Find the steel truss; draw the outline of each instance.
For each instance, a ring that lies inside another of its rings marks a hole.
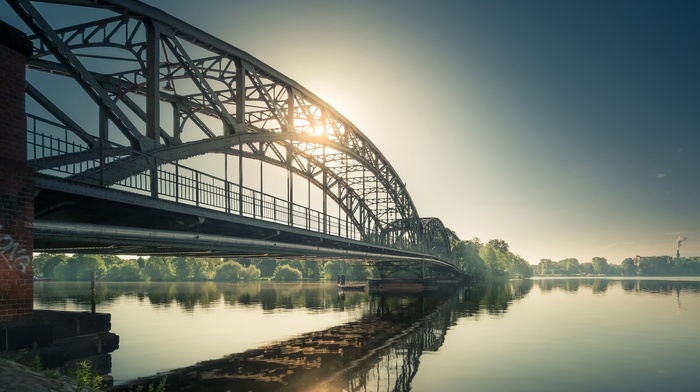
[[[30,157],[30,164],[45,172],[70,166],[69,180],[107,187],[148,172],[150,196],[159,197],[159,168],[165,162],[173,163],[200,155],[217,154],[238,159],[238,179],[243,179],[243,161],[260,161],[260,185],[262,189],[262,163],[282,168],[287,174],[287,202],[294,204],[294,177],[303,179],[321,191],[323,198],[318,208],[325,217],[334,211],[359,232],[363,240],[408,249],[437,252],[441,258],[449,260],[451,253],[447,231],[438,219],[421,219],[405,186],[392,166],[375,145],[347,119],[318,97],[294,81],[245,52],[157,9],[134,0],[6,0],[32,31],[33,55],[28,61],[29,70],[51,76],[40,79],[67,77],[75,81],[93,106],[85,109],[99,114],[97,122],[85,124],[72,113],[70,96],[61,103],[46,97],[50,84],[28,82],[27,95],[67,133],[66,138],[82,146],[80,150]],[[85,21],[74,25],[54,27],[47,7],[61,7],[86,13]]]

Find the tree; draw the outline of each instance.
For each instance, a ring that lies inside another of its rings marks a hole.
[[[626,258],[621,263],[623,275],[628,276],[635,276],[637,273],[637,268],[633,259],[631,258]]]
[[[487,246],[481,248],[479,254],[481,258],[484,262],[486,266],[488,272],[490,276],[506,276],[506,267],[502,264],[503,260],[499,251],[495,248],[491,247],[487,245]]]
[[[105,275],[106,270],[106,266],[104,261],[101,256],[97,255],[83,255],[77,259],[77,264],[76,268],[77,272],[76,276],[78,280],[90,280],[92,271],[95,273],[96,278],[100,278]]]
[[[328,261],[323,264],[324,278],[330,280],[335,280],[338,274],[343,274],[346,268],[345,266],[345,262],[341,261]]]
[[[59,263],[54,267],[51,275],[52,279],[63,281],[75,280],[75,275],[71,268],[67,262],[63,263]]]
[[[108,268],[104,276],[105,280],[110,281],[122,281],[122,265],[118,264],[114,264],[109,267]]]
[[[592,261],[591,261],[594,271],[595,274],[606,274],[610,272],[610,267],[607,261],[604,257],[593,257]]]
[[[556,267],[557,273],[567,275],[577,275],[581,273],[581,267],[579,261],[575,258],[568,258],[558,261]]]
[[[239,279],[250,281],[252,280],[256,280],[260,279],[261,274],[259,269],[253,265],[249,265],[248,267],[245,267],[240,270],[239,275]]]
[[[672,274],[671,258],[667,256],[652,256],[650,257],[639,257],[639,274],[645,276],[664,276]]]
[[[216,280],[232,281],[238,279],[243,268],[238,262],[234,261],[228,261],[216,268],[216,272],[214,278]]]
[[[49,279],[55,279],[54,274],[54,270],[57,265],[62,264],[67,264],[68,260],[68,256],[63,254],[59,255],[55,255],[46,261],[42,267],[41,272],[43,276]]]
[[[302,271],[305,278],[316,280],[321,279],[321,268],[319,260],[308,260],[306,261],[302,261],[303,269]]]
[[[484,246],[476,236],[474,239],[465,241],[460,241],[455,248],[455,254],[462,267],[465,274],[469,275],[470,279],[477,280],[482,280],[486,278],[488,274],[488,270],[486,265],[480,254],[480,249]]]
[[[260,271],[262,277],[272,277],[277,266],[277,261],[273,259],[263,259],[259,260],[252,260],[250,265],[255,265]]]
[[[172,262],[175,272],[175,277],[177,281],[190,281],[194,279],[195,270],[194,269],[194,258],[190,257],[176,257]]]
[[[292,267],[288,265],[279,265],[275,270],[273,274],[273,279],[278,280],[287,281],[302,280],[302,275],[301,271]]]
[[[222,263],[220,259],[206,258],[197,258],[193,260],[193,280],[200,281],[204,281],[212,279],[214,277],[217,267]]]
[[[524,278],[529,278],[533,276],[533,269],[531,265],[525,260],[521,257],[517,255],[513,255],[513,259],[511,265],[510,272],[509,270],[509,275],[514,276],[518,276]]]
[[[509,251],[509,246],[506,241],[499,239],[491,239],[486,245],[486,246],[494,249],[503,253],[508,253]]]
[[[590,262],[583,262],[585,263],[581,263],[580,268],[582,274],[594,274],[595,272],[593,266],[594,265]]]
[[[143,270],[144,274],[151,280],[156,281],[171,281],[175,279],[175,272],[170,259],[165,257],[155,256],[151,256],[145,263]]]
[[[366,281],[372,277],[372,269],[368,265],[360,263],[355,262],[349,263],[346,276],[347,275],[346,279],[349,280],[362,281]]]
[[[32,262],[32,267],[33,273],[35,277],[44,277],[42,270],[47,261],[51,258],[56,256],[52,254],[42,253],[33,257]]]
[[[104,262],[106,267],[108,268],[112,265],[117,264],[121,264],[122,262],[122,258],[121,260],[118,256],[111,254],[106,254],[102,255],[98,255]]]
[[[546,275],[550,275],[554,273],[555,265],[554,261],[550,259],[541,259],[539,264],[538,265],[538,270],[539,274]]]

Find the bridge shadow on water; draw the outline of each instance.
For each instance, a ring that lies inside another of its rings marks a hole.
[[[411,382],[417,373],[421,354],[438,351],[445,341],[449,329],[459,318],[485,314],[498,315],[506,312],[510,302],[528,293],[532,287],[532,281],[511,281],[484,285],[479,285],[423,295],[375,295],[370,297],[368,311],[358,320],[323,330],[303,334],[288,340],[198,363],[194,365],[113,387],[111,391],[126,391],[151,384],[156,386],[167,374],[167,391],[229,391],[233,390],[254,391],[369,391],[409,391]],[[349,293],[338,295],[339,305],[362,293]]]

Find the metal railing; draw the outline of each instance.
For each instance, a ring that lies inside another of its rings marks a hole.
[[[259,191],[182,165],[177,162],[165,161],[152,156],[145,160],[149,163],[136,173],[107,187],[145,195],[151,195],[151,174],[154,167],[157,174],[157,197],[162,200],[170,200],[176,202],[277,223],[344,238],[380,244],[377,235],[363,238],[362,234],[355,226],[344,219],[301,205]],[[132,150],[131,156],[117,157],[100,157],[98,152],[92,155],[84,155],[94,151],[84,142],[62,125],[27,113],[28,124],[27,137],[28,161],[36,167],[40,172],[63,178],[68,178],[102,170],[101,162],[108,164],[118,164],[120,160],[125,162],[137,155],[145,155]],[[66,157],[71,155],[77,157],[73,160],[67,158],[59,165],[42,166],[42,162],[47,163],[52,162],[46,158]],[[105,142],[102,150],[111,149],[125,149],[125,147],[109,142]]]

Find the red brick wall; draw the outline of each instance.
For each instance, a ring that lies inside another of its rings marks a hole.
[[[25,72],[27,49],[26,41],[19,32],[3,24],[0,28],[0,322],[31,318],[33,307],[33,276],[31,264],[33,245],[33,171],[26,164],[26,147],[25,88]]]

